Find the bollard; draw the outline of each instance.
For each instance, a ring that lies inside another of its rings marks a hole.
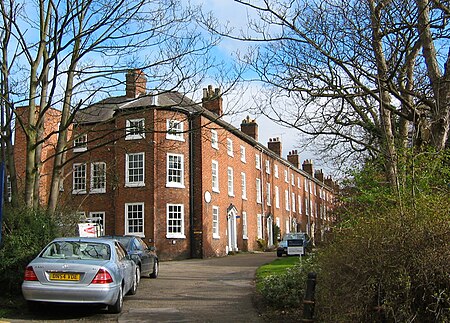
[[[311,272],[309,274],[308,272],[308,277],[306,287],[305,295],[303,303],[303,317],[302,322],[314,322],[314,318],[315,296],[315,290],[317,273]]]

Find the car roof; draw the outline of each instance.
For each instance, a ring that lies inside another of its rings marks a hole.
[[[114,241],[116,241],[114,239],[110,239],[98,237],[58,237],[60,238],[56,238],[51,242],[60,241],[69,241],[88,242],[96,242],[101,243],[110,244]]]

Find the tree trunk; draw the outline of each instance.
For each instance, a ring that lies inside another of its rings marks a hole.
[[[428,0],[416,0],[418,15],[418,30],[422,46],[428,74],[434,95],[435,100],[434,105],[431,110],[431,121],[430,127],[431,137],[430,139],[432,146],[438,150],[444,149],[448,140],[450,124],[450,49],[447,56],[444,73],[441,73],[437,59],[437,55],[430,26],[430,4]]]
[[[397,189],[398,188],[397,159],[397,152],[394,131],[393,133],[392,114],[388,108],[391,104],[391,98],[389,93],[386,89],[387,72],[388,70],[386,61],[383,50],[382,41],[382,35],[380,31],[380,13],[382,10],[381,4],[376,8],[374,1],[370,1],[372,29],[372,46],[375,56],[377,67],[377,72],[379,96],[379,111],[382,124],[383,137],[381,143],[381,148],[384,154],[387,177],[392,188]]]

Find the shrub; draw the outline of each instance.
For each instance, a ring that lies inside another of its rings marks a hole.
[[[272,308],[279,310],[296,308],[295,309],[300,310],[305,292],[307,276],[310,271],[315,271],[316,267],[314,263],[313,257],[307,257],[297,264],[288,269],[284,272],[279,274],[266,276],[258,285],[260,294],[263,298],[264,303]]]
[[[424,154],[421,160],[410,160],[404,167],[406,176],[401,179],[400,191],[395,194],[376,180],[381,177],[367,169],[355,178],[355,188],[340,210],[343,221],[340,227],[334,229],[334,240],[319,252],[318,259],[321,269],[318,276],[317,293],[317,313],[320,321],[379,322],[450,322],[450,204],[448,182],[448,160],[445,154],[428,157]],[[407,171],[414,167],[414,172]],[[420,166],[415,167],[413,162]]]
[[[0,296],[4,296],[10,294],[16,294],[20,293],[20,285],[22,281],[25,267],[41,250],[46,244],[56,236],[57,228],[51,217],[41,210],[17,209],[5,208],[2,239],[2,244],[0,247],[0,284],[3,288],[0,288]]]

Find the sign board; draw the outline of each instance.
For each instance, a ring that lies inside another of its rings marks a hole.
[[[287,240],[287,255],[303,255],[304,253],[303,240],[301,239],[289,239],[291,240]]]
[[[79,232],[79,236],[82,237],[99,237],[101,232],[101,228],[99,224],[97,223],[79,223],[78,226]]]

